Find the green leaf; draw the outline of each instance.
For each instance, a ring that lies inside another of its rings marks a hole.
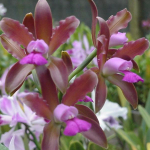
[[[99,146],[94,143],[90,142],[88,145],[88,150],[105,150],[103,148]]]
[[[127,143],[133,147],[134,147],[138,150],[143,150],[142,147],[143,149],[143,144],[142,146],[140,139],[133,133],[132,132],[128,133],[123,131],[124,130],[118,129],[120,130],[116,130],[117,134],[121,136]]]
[[[0,150],[10,150],[4,146],[5,145],[0,144]]]
[[[69,150],[84,150],[84,149],[81,143],[77,141],[74,141],[73,143],[72,141],[69,147]]]
[[[146,110],[147,109],[143,108],[140,104],[138,107],[138,108],[141,115],[145,122],[148,127],[149,129],[150,127],[150,116]]]

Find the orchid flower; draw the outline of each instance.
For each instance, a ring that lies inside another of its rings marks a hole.
[[[86,70],[81,76],[77,77],[74,81],[69,87],[64,95],[63,95],[61,103],[57,103],[58,100],[57,93],[53,80],[49,80],[51,83],[47,90],[51,89],[51,92],[49,92],[49,96],[53,99],[53,104],[50,108],[49,102],[42,97],[38,97],[40,96],[36,93],[34,94],[32,93],[28,93],[22,97],[22,101],[34,111],[35,111],[37,115],[44,117],[48,122],[45,126],[44,131],[44,135],[42,143],[42,150],[58,150],[59,148],[59,142],[60,130],[63,125],[65,127],[64,132],[64,134],[68,136],[72,136],[80,132],[87,138],[92,141],[101,146],[106,148],[107,146],[106,138],[100,126],[96,116],[95,116],[94,112],[87,107],[83,105],[77,104],[78,100],[83,99],[86,95],[87,93],[91,92],[97,83],[97,75],[90,70]]]
[[[4,16],[7,11],[7,10],[1,2],[0,4],[0,16]]]
[[[60,25],[52,29],[52,17],[51,10],[46,0],[39,0],[36,5],[35,10],[34,19],[32,13],[29,13],[25,16],[22,24],[15,20],[8,18],[3,18],[0,22],[0,26],[4,34],[0,35],[1,42],[4,48],[16,58],[20,60],[10,69],[6,78],[5,88],[7,93],[12,94],[21,86],[26,78],[31,72],[34,69],[41,68],[44,64],[48,68],[51,73],[55,65],[60,72],[59,68],[64,68],[65,65],[61,59],[57,60],[51,56],[54,52],[61,44],[65,43],[70,36],[75,30],[79,26],[79,21],[76,17],[72,16],[68,17],[64,20],[60,20]],[[53,80],[61,91],[64,92],[64,88],[62,91],[62,86],[60,82],[56,80],[54,75],[52,75]],[[66,71],[64,69],[64,73],[67,79]],[[58,64],[63,67],[57,67]],[[39,75],[42,73],[38,71]]]
[[[97,57],[98,67],[92,68],[93,71],[96,72],[99,80],[96,89],[96,99],[95,104],[96,112],[97,112],[101,109],[105,102],[107,95],[107,88],[105,83],[105,79],[116,85],[121,88],[122,91],[127,100],[128,100],[135,110],[135,107],[136,109],[138,103],[138,99],[136,91],[134,86],[132,83],[140,81],[144,82],[143,81],[143,79],[137,75],[129,71],[133,68],[138,70],[138,66],[134,60],[133,60],[135,56],[143,54],[145,50],[149,48],[149,41],[144,38],[139,39],[135,41],[127,42],[127,40],[124,33],[119,33],[118,31],[127,27],[128,24],[132,17],[131,16],[130,12],[125,9],[124,9],[119,12],[114,16],[110,16],[110,18],[106,21],[99,17],[98,18],[98,13],[97,8],[93,0],[89,0],[91,6],[92,12],[92,37],[94,46],[97,48]],[[100,30],[96,39],[96,29],[97,19],[98,21],[100,26]],[[119,48],[120,49],[111,49],[108,47],[112,46],[121,45],[123,44],[123,47]],[[121,75],[124,74],[124,76]]]

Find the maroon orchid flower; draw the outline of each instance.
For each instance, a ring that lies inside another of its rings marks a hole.
[[[145,50],[149,48],[149,41],[144,38],[139,39],[135,41],[127,42],[125,37],[121,33],[121,37],[119,32],[119,30],[127,27],[128,24],[132,17],[131,16],[130,12],[125,9],[124,9],[119,12],[114,16],[110,16],[110,18],[106,21],[101,18],[97,16],[98,14],[97,8],[93,0],[89,0],[91,6],[92,12],[92,37],[94,46],[97,48],[97,54],[98,68],[92,68],[92,70],[96,72],[98,76],[99,80],[96,89],[96,101],[95,105],[96,111],[97,112],[101,109],[105,102],[107,95],[107,88],[105,83],[105,79],[118,86],[122,91],[124,95],[129,102],[133,107],[134,109],[136,108],[138,103],[138,99],[136,91],[134,86],[133,83],[140,81],[144,82],[143,81],[143,79],[136,74],[129,71],[133,68],[138,70],[138,66],[134,60],[133,60],[135,56],[143,54]],[[100,31],[96,39],[96,26],[98,20],[100,27]],[[124,44],[122,45],[124,46],[118,49],[113,49],[109,48],[111,44],[111,46],[116,46],[117,44],[120,45]],[[119,36],[120,38],[118,38],[118,34]]]
[[[89,91],[90,92],[91,92],[97,83],[97,77],[95,73],[90,70],[88,70],[79,77],[74,80],[74,81],[67,90],[62,99],[62,103],[57,104],[57,106],[54,106],[54,105],[50,107],[49,102],[43,98],[39,97],[38,94],[28,93],[23,97],[22,98],[23,102],[27,105],[40,116],[44,117],[47,120],[49,120],[49,123],[45,126],[44,131],[44,135],[42,143],[42,150],[58,150],[59,148],[59,144],[60,130],[62,126],[65,127],[64,132],[65,135],[70,136],[76,135],[79,132],[84,136],[95,143],[105,148],[107,147],[107,143],[105,135],[100,126],[96,116],[95,115],[93,111],[92,111],[87,107],[83,105],[75,104],[77,103],[79,99],[83,99]],[[49,96],[53,98],[53,103],[57,103],[58,99],[57,95],[56,88],[53,81],[49,79],[50,84],[48,85],[51,86],[44,89],[51,92],[49,92]]]
[[[66,42],[66,41],[79,25],[79,20],[73,16],[69,17],[64,20],[60,21],[60,25],[52,30],[52,17],[51,10],[46,0],[39,0],[35,8],[35,12],[34,16],[30,13],[26,15],[24,19],[22,24],[15,20],[8,18],[3,18],[0,22],[0,26],[4,33],[0,36],[1,42],[5,49],[15,57],[19,60],[9,71],[6,80],[6,93],[12,94],[20,87],[26,78],[31,72],[34,69],[40,68],[43,64],[49,68],[52,77],[59,90],[64,93],[67,87],[67,69],[64,69],[64,75],[60,78],[64,78],[63,82],[56,79],[53,74],[60,72],[59,68],[65,68],[65,65],[61,59],[57,60],[56,58],[51,57],[51,54],[62,44]]]

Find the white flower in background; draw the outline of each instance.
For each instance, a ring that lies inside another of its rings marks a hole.
[[[108,100],[107,99],[103,107],[102,108],[96,115],[100,123],[101,127],[104,130],[108,130],[109,132],[109,127],[111,128],[118,129],[122,127],[119,123],[117,119],[119,118],[117,117],[121,117],[125,120],[127,119],[127,115],[128,109],[125,107],[121,107],[118,103],[112,102]],[[92,92],[92,99],[95,100],[95,92]]]
[[[4,16],[7,11],[7,10],[1,2],[0,4],[0,16]]]

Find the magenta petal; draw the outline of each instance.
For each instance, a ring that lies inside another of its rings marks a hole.
[[[90,130],[91,126],[91,123],[88,122],[84,120],[82,120],[78,118],[74,118],[73,121],[78,125],[79,131],[80,132],[82,132]]]
[[[64,131],[64,135],[69,136],[73,136],[77,134],[80,130],[77,124],[75,124],[77,123],[72,120],[67,120],[66,123],[66,127]]]
[[[30,54],[26,56],[21,60],[20,59],[20,64],[24,65],[25,64],[29,64],[42,65],[46,64],[49,62],[39,53],[30,53]]]
[[[82,99],[79,99],[80,102],[92,102],[94,101],[90,98],[92,97],[86,96]]]
[[[139,82],[139,81],[144,82],[144,79],[143,79],[138,75],[135,73],[128,71],[123,71],[121,72],[125,74],[125,75],[123,79],[122,80],[130,83],[134,83]]]

